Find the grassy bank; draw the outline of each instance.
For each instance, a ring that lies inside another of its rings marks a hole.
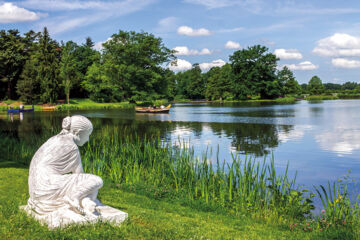
[[[245,100],[211,100],[213,101],[207,100],[200,100],[182,99],[177,99],[173,101],[176,103],[192,103],[203,102],[207,102],[212,103],[210,102],[217,103],[235,103],[237,102],[244,103],[248,102],[253,103],[269,102],[278,103],[293,103],[297,101],[295,97],[282,97],[284,98],[266,99],[261,99],[257,98]]]
[[[0,142],[0,155],[2,159],[0,163],[0,199],[1,203],[0,230],[5,239],[32,234],[40,239],[49,238],[91,238],[178,239],[286,239],[353,239],[360,237],[358,227],[357,208],[345,201],[347,197],[341,189],[334,189],[336,197],[328,200],[325,216],[312,218],[309,214],[311,206],[311,197],[307,197],[305,190],[297,187],[294,176],[281,175],[277,173],[272,161],[260,163],[235,157],[231,164],[218,161],[217,166],[211,164],[206,158],[196,159],[191,148],[172,147],[163,143],[156,137],[146,137],[140,138],[132,133],[131,129],[119,129],[115,127],[105,127],[99,131],[95,131],[89,143],[81,149],[82,161],[86,172],[102,176],[106,183],[98,195],[103,202],[129,213],[131,220],[119,228],[104,224],[92,226],[73,227],[53,232],[49,231],[18,211],[18,206],[27,202],[27,167],[32,156],[39,146],[51,135],[31,138],[30,142],[2,136]],[[342,194],[342,198],[336,202],[338,193]],[[334,195],[328,190],[324,191],[329,195]]]
[[[339,97],[330,95],[310,95],[312,96],[308,96],[304,99],[310,101],[326,100],[335,100],[339,99]]]
[[[128,102],[110,103],[98,103],[93,101],[89,99],[72,99],[69,104],[58,104],[57,103],[55,111],[76,110],[81,110],[102,109],[133,109],[135,105]],[[20,107],[18,106],[23,103],[19,101],[5,101],[0,104],[0,111],[6,111],[9,105],[13,106],[15,109]],[[34,111],[43,111],[43,107],[46,105],[34,105]],[[32,105],[24,105],[26,109],[32,107]]]
[[[200,203],[181,200],[168,197],[159,198],[157,193],[158,189],[140,188],[117,185],[105,180],[105,185],[100,191],[98,196],[103,203],[120,209],[129,213],[129,220],[118,227],[103,223],[87,226],[75,226],[51,231],[25,215],[18,207],[25,204],[28,197],[27,183],[28,169],[18,168],[0,168],[0,239],[7,239],[331,239],[350,239],[354,237],[354,233],[341,229],[334,231],[318,231],[306,232],[297,227],[292,232],[287,224],[271,223],[258,219],[253,219],[245,215],[237,216],[220,209],[205,207]]]

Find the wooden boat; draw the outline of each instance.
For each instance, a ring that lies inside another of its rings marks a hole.
[[[171,104],[166,107],[164,108],[157,108],[141,107],[136,107],[135,110],[137,113],[169,113],[171,106]]]
[[[57,106],[43,106],[42,109],[44,111],[55,111],[56,107]]]

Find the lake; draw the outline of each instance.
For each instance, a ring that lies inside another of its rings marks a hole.
[[[294,104],[250,103],[181,103],[173,104],[169,114],[140,114],[127,110],[107,110],[71,111],[69,115],[80,114],[89,118],[94,123],[94,132],[107,125],[118,125],[120,130],[125,127],[131,129],[140,136],[155,134],[159,135],[164,141],[192,146],[197,156],[207,155],[209,161],[224,160],[231,163],[232,154],[240,154],[242,158],[249,157],[259,160],[274,157],[276,167],[283,172],[289,162],[290,175],[298,171],[297,182],[309,187],[319,184],[326,184],[328,180],[333,181],[341,177],[351,169],[350,177],[358,180],[360,176],[360,100],[335,100],[318,102],[299,101]],[[18,138],[25,138],[43,134],[52,129],[60,129],[62,119],[69,112],[36,112],[10,116],[5,113],[0,113],[0,131]]]

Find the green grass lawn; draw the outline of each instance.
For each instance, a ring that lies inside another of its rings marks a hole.
[[[63,229],[51,230],[41,225],[21,211],[18,207],[25,204],[28,198],[28,187],[27,182],[28,168],[8,168],[12,164],[3,162],[0,167],[0,239],[356,239],[357,235],[351,230],[342,228],[338,229],[334,228],[326,231],[305,231],[299,228],[291,232],[288,223],[272,223],[264,220],[251,218],[245,215],[237,216],[221,209],[201,207],[201,203],[184,201],[180,199],[164,198],[160,200],[157,196],[156,191],[144,188],[140,191],[134,188],[121,185],[116,185],[110,181],[105,179],[105,184],[99,193],[99,199],[104,203],[128,213],[130,217],[128,221],[119,226],[115,226],[105,223],[99,223],[94,225],[74,226]]]

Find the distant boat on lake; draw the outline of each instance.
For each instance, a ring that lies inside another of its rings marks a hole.
[[[33,112],[34,110],[34,106],[31,107],[33,108],[27,109],[21,108],[21,107],[18,109],[7,109],[7,113],[11,113],[16,114],[22,112]]]
[[[135,110],[137,113],[169,113],[171,106],[171,104],[170,104],[166,107],[161,108],[145,107],[136,107]]]

